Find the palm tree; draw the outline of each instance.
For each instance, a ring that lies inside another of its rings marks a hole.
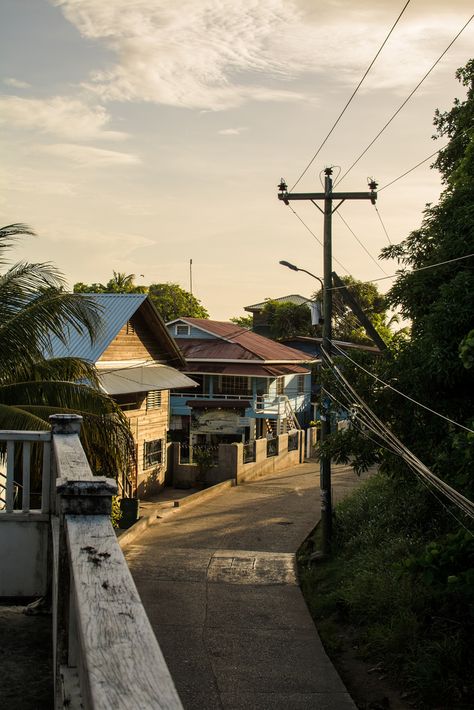
[[[134,456],[134,443],[126,418],[114,402],[99,390],[98,379],[94,365],[77,358],[51,358],[53,337],[66,343],[70,331],[87,332],[92,342],[100,324],[100,313],[96,305],[86,296],[66,292],[63,275],[51,263],[36,263],[20,262],[7,269],[0,278],[0,429],[27,430],[44,430],[49,428],[48,418],[51,414],[68,412],[81,414],[84,420],[81,437],[92,471],[113,477],[126,475]],[[0,229],[0,268],[6,265],[4,253],[19,236],[35,234],[26,224],[12,224]]]

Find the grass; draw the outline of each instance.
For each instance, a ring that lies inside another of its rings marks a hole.
[[[334,527],[334,545],[332,559],[316,565],[308,565],[308,555],[318,544],[318,529],[300,551],[299,560],[301,586],[309,608],[328,652],[333,655],[340,651],[343,636],[350,637],[357,646],[359,655],[371,663],[380,663],[401,688],[408,689],[416,701],[416,707],[456,709],[471,707],[467,699],[474,691],[471,673],[474,661],[470,639],[474,625],[474,580],[469,571],[473,561],[474,546],[464,533],[447,535],[446,520],[433,514],[433,503],[425,491],[406,481],[395,481],[379,473],[367,481],[351,496],[337,506]]]

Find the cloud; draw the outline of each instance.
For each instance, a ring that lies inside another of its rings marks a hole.
[[[85,38],[103,42],[116,56],[115,63],[94,72],[84,86],[105,100],[146,101],[176,106],[209,110],[220,110],[236,107],[247,101],[298,101],[321,93],[321,82],[330,74],[333,88],[339,85],[351,87],[357,82],[395,19],[392,6],[387,0],[374,10],[373,3],[346,4],[340,0],[330,0],[321,7],[312,0],[247,0],[243,3],[235,0],[182,0],[178,4],[166,0],[51,0]],[[460,28],[459,11],[443,8],[443,12],[432,13],[430,17],[407,11],[369,76],[367,86],[371,89],[404,90],[415,82]],[[290,92],[284,84],[295,77],[309,78],[305,91]]]
[[[58,96],[47,99],[37,99],[2,95],[0,99],[0,123],[8,123],[16,128],[21,128],[40,132],[71,140],[79,141],[100,139],[111,140],[120,140],[126,138],[126,134],[121,132],[108,130],[107,125],[110,120],[110,116],[105,108],[99,105],[90,106],[81,100]]]
[[[247,128],[245,127],[235,127],[237,128],[232,128],[222,129],[218,131],[218,134],[226,136],[239,135],[243,132],[247,130]]]
[[[244,80],[244,73],[288,76],[288,59],[273,51],[272,44],[297,22],[298,11],[281,0],[248,0],[245,4],[229,0],[184,0],[178,4],[162,0],[115,0],[106,4],[101,0],[52,0],[86,38],[104,41],[119,59],[114,66],[94,73],[86,86],[106,100],[143,100],[172,105],[216,110],[241,105],[246,99],[265,95],[265,100],[295,99],[296,95],[281,88],[274,92],[267,86],[248,86]]]
[[[8,77],[3,79],[3,83],[14,88],[23,89],[31,88],[31,84],[25,81],[18,80],[12,77]]]
[[[34,150],[55,157],[66,159],[75,163],[80,167],[98,167],[116,165],[133,165],[140,164],[141,160],[137,155],[88,146],[66,143],[36,146]]]

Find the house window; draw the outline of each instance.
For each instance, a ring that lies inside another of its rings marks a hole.
[[[130,334],[134,335],[136,333],[135,328],[131,321],[127,321],[126,328],[126,334]]]
[[[285,382],[284,381],[284,377],[278,377],[276,380],[276,394],[279,395],[283,395],[284,393],[284,386]]]
[[[126,394],[118,394],[113,396],[114,401],[118,404],[122,411],[127,411],[139,409],[143,400],[143,396],[138,393],[128,393]]]
[[[146,401],[146,410],[156,409],[160,408],[162,403],[161,394],[161,390],[156,390],[147,392]]]
[[[305,390],[305,376],[303,375],[298,375],[297,380],[297,394],[299,395],[304,394]]]
[[[183,324],[177,324],[176,327],[176,335],[181,336],[188,336],[190,332],[190,328],[189,325]]]
[[[252,392],[250,378],[239,376],[219,376],[217,384],[217,391],[219,394],[238,395],[250,396]]]
[[[156,439],[158,440],[149,441],[144,443],[144,449],[143,468],[146,469],[156,466],[163,463],[163,439]]]

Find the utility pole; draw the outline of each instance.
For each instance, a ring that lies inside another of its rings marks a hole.
[[[190,291],[191,295],[193,295],[193,291],[192,272],[192,257],[189,261],[189,271],[190,287]]]
[[[378,185],[372,179],[369,183],[370,192],[333,192],[332,167],[328,167],[324,170],[325,176],[324,193],[289,193],[285,182],[282,178],[279,188],[278,199],[288,205],[291,200],[309,200],[324,214],[324,233],[323,248],[324,252],[323,329],[323,348],[330,356],[332,349],[332,216],[345,200],[362,200],[369,199],[374,205],[377,197],[376,189]],[[320,484],[321,506],[322,540],[322,551],[323,557],[329,555],[331,551],[332,533],[332,501],[331,478],[331,457],[324,452],[320,459]],[[331,420],[330,403],[321,416],[321,445],[327,441],[331,433]],[[324,201],[324,210],[319,206],[316,201]],[[333,207],[333,200],[340,201]]]

